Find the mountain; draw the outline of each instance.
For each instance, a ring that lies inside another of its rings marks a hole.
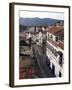
[[[19,21],[20,25],[29,26],[42,26],[40,25],[44,26],[48,25],[52,25],[60,21],[64,21],[63,20],[59,20],[50,18],[40,18],[37,17],[33,18],[20,18]]]

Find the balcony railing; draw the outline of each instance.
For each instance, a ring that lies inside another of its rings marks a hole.
[[[63,43],[59,40],[58,42],[54,41],[50,38],[46,39],[53,45],[56,47],[61,47],[59,48],[64,49],[64,43]]]

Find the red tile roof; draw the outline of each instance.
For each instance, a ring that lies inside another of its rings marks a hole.
[[[64,35],[64,29],[61,29],[60,31],[55,34],[55,35],[60,36],[60,35]]]
[[[60,41],[59,40],[59,44],[58,44],[60,48],[64,49],[64,43]]]
[[[59,27],[54,26],[48,30],[48,32],[54,34],[55,35],[59,33],[60,31],[64,30],[64,27],[63,26],[59,26]],[[62,31],[61,33],[63,33]]]

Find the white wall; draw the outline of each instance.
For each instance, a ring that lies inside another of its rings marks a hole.
[[[63,75],[64,71],[63,73],[64,69],[61,67],[60,66],[56,57],[53,57],[48,48],[46,52],[46,53],[48,57],[50,60],[50,66],[52,70],[52,63],[55,67],[55,74],[58,78],[59,76],[59,72],[61,71],[63,77]]]
[[[62,5],[71,5],[72,4],[72,0],[0,0],[0,90],[4,89],[5,90],[9,90],[13,89],[8,86],[9,74],[9,2],[20,2],[31,3],[35,3],[50,4],[55,4],[59,5],[57,4]],[[45,90],[43,89],[48,90],[55,90],[53,89],[58,90],[56,89],[65,90],[71,90],[72,88],[72,84],[70,85],[61,85],[51,86],[47,86],[41,87],[43,86],[36,87],[32,87],[28,88],[30,87],[20,88],[13,88],[16,90],[25,90],[23,89],[28,90],[34,90],[34,89],[38,90],[36,89]],[[71,8],[72,10],[72,5]],[[71,13],[72,15],[72,12]],[[72,39],[72,36],[71,37]],[[71,66],[72,68],[72,65]]]

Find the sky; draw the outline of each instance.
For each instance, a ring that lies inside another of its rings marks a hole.
[[[20,17],[27,18],[32,18],[36,17],[41,18],[51,18],[55,19],[64,20],[64,13],[62,12],[56,12],[44,11],[20,11],[19,14]]]

